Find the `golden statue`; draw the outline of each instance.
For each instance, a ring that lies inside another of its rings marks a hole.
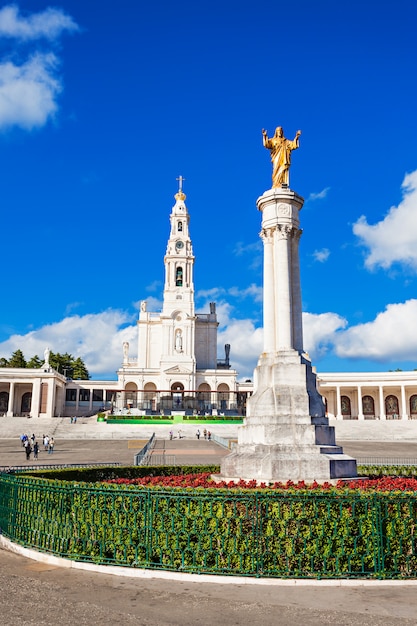
[[[272,187],[280,187],[289,185],[289,170],[291,162],[291,152],[299,147],[299,137],[302,131],[298,130],[295,137],[292,141],[285,138],[282,127],[276,127],[274,136],[269,139],[267,133],[264,129],[262,130],[264,147],[270,150],[272,165],[273,163],[272,183]]]

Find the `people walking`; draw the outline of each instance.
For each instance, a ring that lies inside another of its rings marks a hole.
[[[38,459],[39,446],[37,441],[36,440],[33,447],[34,459],[38,460],[36,459]]]
[[[54,450],[54,446],[55,444],[54,439],[52,436],[49,440],[49,447],[48,452],[49,454],[53,454]]]
[[[204,428],[203,433],[204,439],[207,439],[207,430],[208,429]]]
[[[47,451],[49,451],[49,436],[47,435],[45,435],[43,439],[44,450]]]
[[[30,457],[32,450],[29,440],[26,441],[27,445],[25,445],[26,460],[30,461]]]
[[[200,438],[200,431],[201,430],[197,429],[196,436],[199,441]]]

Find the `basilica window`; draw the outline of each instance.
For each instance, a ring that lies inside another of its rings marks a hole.
[[[182,232],[183,228],[183,226],[182,221],[179,221],[178,224],[178,232]]]
[[[176,286],[182,286],[183,284],[183,269],[182,267],[178,267],[176,270]]]

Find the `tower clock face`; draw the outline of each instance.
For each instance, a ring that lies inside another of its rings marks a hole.
[[[175,245],[175,246],[177,250],[181,250],[183,248],[184,244],[182,241],[177,241]]]

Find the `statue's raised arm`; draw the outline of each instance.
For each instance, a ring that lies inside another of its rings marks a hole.
[[[282,127],[277,127],[273,137],[269,138],[266,130],[262,129],[263,141],[264,147],[270,150],[272,165],[273,163],[272,183],[272,187],[280,187],[289,185],[289,170],[291,163],[291,152],[299,147],[299,138],[301,134],[301,130],[297,130],[294,140],[285,139]]]

